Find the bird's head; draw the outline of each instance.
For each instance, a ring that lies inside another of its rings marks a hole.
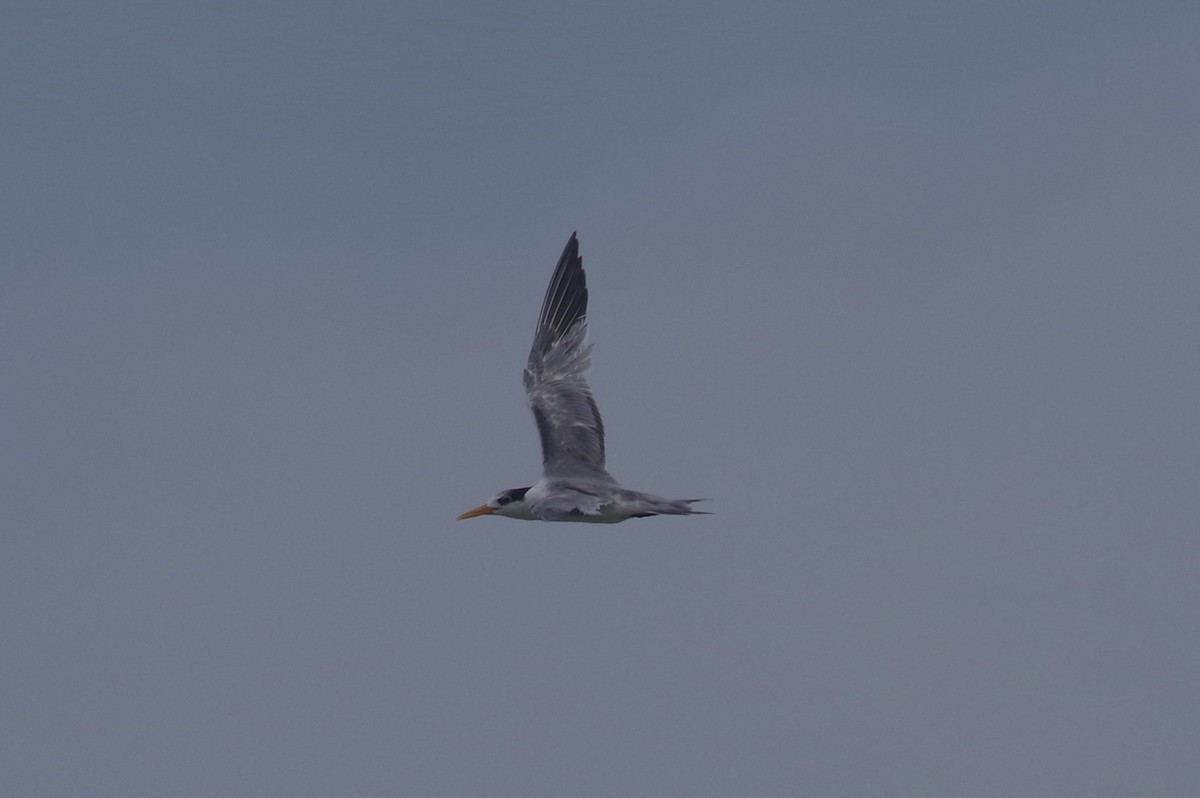
[[[484,515],[493,514],[509,517],[529,520],[533,518],[530,508],[525,499],[526,494],[531,488],[525,487],[502,491],[484,504],[467,511],[458,516],[457,521]]]

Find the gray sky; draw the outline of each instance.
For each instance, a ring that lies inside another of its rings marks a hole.
[[[1190,796],[1200,780],[1200,319],[1200,54],[1195,3],[890,2],[850,3],[54,3],[8,2],[0,32],[0,369],[0,617],[4,794],[28,796],[1130,796]],[[452,519],[501,489],[533,484],[541,461],[519,380],[544,287],[567,236],[577,228],[589,277],[595,391],[609,429],[610,470],[627,485],[669,496],[710,496],[712,517],[639,519],[614,527]]]

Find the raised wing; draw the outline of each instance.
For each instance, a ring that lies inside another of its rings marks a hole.
[[[586,333],[587,288],[576,236],[573,232],[562,254],[547,289],[524,376],[527,398],[537,424],[543,450],[543,472],[546,477],[589,477],[612,480],[605,469],[604,431],[601,417],[586,379],[590,364],[591,345],[585,343]]]

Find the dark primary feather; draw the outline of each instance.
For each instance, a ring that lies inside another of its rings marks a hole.
[[[565,247],[550,281],[539,316],[531,357],[535,355],[544,356],[554,344],[561,340],[575,322],[586,322],[587,299],[586,276],[582,268],[582,260],[578,253],[578,241],[574,232]]]
[[[590,364],[590,345],[585,344],[588,294],[576,237],[573,233],[561,256],[546,292],[524,377],[528,401],[538,427],[543,451],[543,472],[548,476],[585,476],[611,480],[605,469],[604,434],[602,421],[586,379]]]

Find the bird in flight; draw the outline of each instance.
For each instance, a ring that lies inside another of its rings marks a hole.
[[[543,476],[534,486],[504,490],[480,506],[458,515],[459,520],[485,515],[496,515],[527,520],[609,523],[662,514],[679,515],[706,514],[689,506],[700,499],[668,499],[622,487],[605,469],[604,425],[586,378],[589,369],[591,345],[585,342],[588,293],[577,238],[573,232],[560,258],[545,295],[524,375],[525,392],[540,435],[543,458]]]

